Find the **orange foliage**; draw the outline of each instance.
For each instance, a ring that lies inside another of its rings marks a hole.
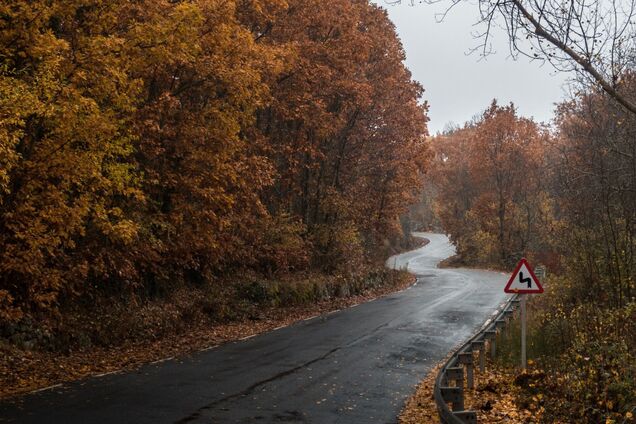
[[[397,216],[418,191],[426,155],[426,106],[418,103],[423,89],[412,81],[403,63],[404,54],[386,13],[365,1],[336,0],[328,7],[316,0],[220,0],[115,2],[80,0],[61,2],[11,0],[0,5],[0,318],[13,321],[25,316],[50,315],[60,303],[110,294],[155,295],[184,282],[207,283],[222,273],[248,268],[268,274],[305,270],[313,264],[330,271],[353,268],[384,240],[398,235]]]
[[[440,191],[436,206],[442,223],[458,246],[459,253],[467,259],[486,264],[509,266],[520,257],[538,249],[545,238],[541,236],[550,230],[552,216],[550,199],[547,195],[541,177],[545,171],[544,154],[548,135],[533,121],[517,116],[513,105],[502,107],[493,102],[477,122],[446,135],[439,136],[433,143],[436,159],[432,177]]]
[[[427,155],[425,106],[417,103],[423,89],[410,79],[410,74],[403,64],[404,54],[393,27],[384,11],[363,1],[336,0],[326,8],[320,0],[291,1],[288,13],[274,25],[267,42],[292,45],[292,59],[287,69],[271,83],[273,98],[271,105],[258,113],[258,127],[271,141],[264,147],[277,169],[277,178],[265,199],[269,210],[290,213],[303,219],[317,253],[314,258],[318,264],[329,267],[351,255],[354,244],[364,244],[371,249],[398,232],[397,218],[421,187],[420,177]]]

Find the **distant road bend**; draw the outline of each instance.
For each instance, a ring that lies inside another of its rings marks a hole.
[[[394,423],[405,401],[421,378],[456,345],[470,336],[504,299],[505,276],[496,272],[462,269],[437,269],[436,264],[455,253],[446,235],[418,232],[421,237],[429,238],[430,243],[422,248],[389,258],[388,266],[407,267],[418,276],[418,283],[409,289],[344,310],[308,320],[242,341],[230,343],[183,358],[145,366],[137,371],[88,379],[0,403],[0,421],[26,423],[219,423]]]

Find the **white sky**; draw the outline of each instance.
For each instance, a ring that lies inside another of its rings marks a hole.
[[[429,131],[432,135],[442,130],[450,122],[460,125],[485,109],[494,97],[502,104],[514,102],[521,116],[534,117],[538,122],[547,122],[551,120],[555,104],[565,97],[565,83],[567,75],[555,72],[548,64],[542,66],[523,57],[516,60],[510,57],[507,35],[500,29],[495,29],[492,43],[495,53],[481,60],[478,53],[468,54],[470,49],[480,44],[472,35],[480,28],[473,26],[478,17],[477,6],[463,1],[450,11],[442,23],[436,23],[436,15],[444,11],[448,3],[409,5],[407,0],[400,5],[387,5],[385,0],[374,0],[387,10],[396,27],[405,49],[407,57],[407,65],[416,80],[422,84],[425,90],[424,97],[430,104],[429,118]]]

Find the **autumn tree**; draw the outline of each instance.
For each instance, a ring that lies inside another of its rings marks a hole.
[[[300,220],[307,229],[309,239],[316,250],[314,260],[330,267],[349,252],[362,252],[362,241],[369,250],[396,229],[397,216],[410,199],[410,192],[421,186],[417,179],[425,159],[425,107],[418,104],[422,89],[413,82],[403,64],[404,54],[386,12],[363,1],[339,0],[326,8],[318,1],[290,2],[289,12],[273,23],[263,41],[278,44],[293,43],[295,56],[289,69],[272,83],[274,97],[271,106],[258,113],[258,126],[271,142],[266,147],[279,174],[264,200],[272,214],[289,214]]]
[[[513,264],[519,257],[540,249],[542,241],[541,233],[548,230],[551,219],[551,205],[542,176],[544,172],[544,150],[548,136],[531,120],[517,116],[514,105],[500,106],[494,101],[477,121],[449,134],[440,136],[434,143],[437,159],[432,178],[438,186],[440,194],[437,205],[442,223],[457,243],[460,253],[484,263],[493,262],[505,266]]]
[[[553,386],[552,400],[544,405],[546,418],[550,421],[602,422],[626,416],[634,403],[634,356],[636,335],[634,297],[634,210],[635,128],[634,115],[600,88],[591,86],[558,106],[554,128],[548,134],[531,121],[517,117],[513,107],[501,107],[494,104],[476,121],[434,139],[432,143],[435,156],[431,177],[437,189],[436,205],[441,222],[456,243],[462,259],[469,264],[495,265],[510,269],[519,256],[530,256],[532,263],[548,264],[547,294],[532,299],[533,315],[529,325],[530,353],[548,377],[537,386],[541,391]],[[632,73],[625,73],[623,84],[631,90],[634,83]]]
[[[558,130],[557,144],[553,150],[557,166],[554,182],[554,194],[559,199],[562,218],[566,223],[566,230],[559,234],[560,246],[570,270],[577,275],[577,296],[616,307],[623,307],[634,298],[634,234],[636,222],[636,197],[634,193],[636,147],[633,142],[636,129],[636,122],[633,115],[598,90],[592,89],[559,106],[557,118]],[[635,84],[632,76],[624,84],[631,86]]]
[[[135,122],[139,138],[136,156],[140,168],[144,175],[143,190],[148,200],[144,215],[150,243],[144,244],[139,260],[144,266],[143,275],[152,288],[175,278],[203,281],[229,264],[248,261],[249,253],[241,230],[264,215],[259,198],[260,191],[272,179],[272,170],[267,158],[259,155],[251,147],[244,131],[252,125],[255,112],[268,100],[268,88],[262,79],[265,72],[275,74],[282,66],[275,49],[256,43],[252,32],[239,22],[237,3],[207,0],[179,4],[153,3],[151,7],[142,4],[134,13],[138,15],[148,14],[134,32],[133,57],[140,59],[132,71],[144,84]],[[259,2],[252,2],[240,13],[258,13]]]
[[[125,205],[144,198],[137,186],[137,176],[132,157],[135,135],[130,126],[135,96],[139,94],[139,83],[125,72],[128,58],[120,53],[126,42],[112,28],[118,28],[121,8],[113,4],[96,5],[86,2],[16,2],[3,2],[0,8],[0,48],[2,65],[0,71],[0,176],[0,303],[4,318],[17,318],[33,308],[45,309],[55,305],[60,294],[80,291],[91,272],[92,263],[88,259],[91,246],[97,238],[100,246],[109,245],[115,250],[134,242],[140,225],[124,213]]]

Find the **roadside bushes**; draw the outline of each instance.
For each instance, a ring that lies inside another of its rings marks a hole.
[[[281,307],[293,305],[301,305],[319,302],[337,298],[344,298],[362,294],[370,290],[381,287],[390,287],[394,286],[405,277],[404,273],[376,267],[371,267],[370,271],[365,271],[349,275],[324,276],[318,275],[311,275],[304,277],[298,276],[292,280],[275,280],[271,281],[255,280],[237,287],[237,296],[256,304],[266,306]]]
[[[620,308],[608,307],[592,301],[582,301],[578,298],[574,283],[563,277],[549,277],[544,294],[534,296],[528,304],[529,315],[528,328],[528,357],[534,362],[531,367],[534,373],[541,376],[540,380],[534,382],[534,386],[525,388],[530,397],[542,394],[543,422],[579,422],[583,423],[622,422],[636,404],[636,302],[631,302]],[[508,337],[500,339],[498,360],[507,366],[518,367],[520,355],[519,345],[520,331],[518,322],[512,327]]]
[[[104,348],[143,341],[153,341],[179,334],[199,325],[214,325],[267,319],[273,309],[290,310],[319,303],[330,305],[350,297],[367,294],[376,289],[389,289],[403,283],[409,276],[404,272],[388,270],[381,267],[372,267],[367,271],[349,276],[332,277],[319,274],[312,274],[277,280],[267,280],[256,274],[244,275],[241,280],[227,281],[195,288],[183,287],[173,290],[168,297],[151,302],[115,301],[111,299],[101,299],[92,305],[90,313],[83,309],[66,310],[61,320],[54,326],[46,328],[31,320],[5,325],[0,336],[19,348],[68,352],[96,347]]]

